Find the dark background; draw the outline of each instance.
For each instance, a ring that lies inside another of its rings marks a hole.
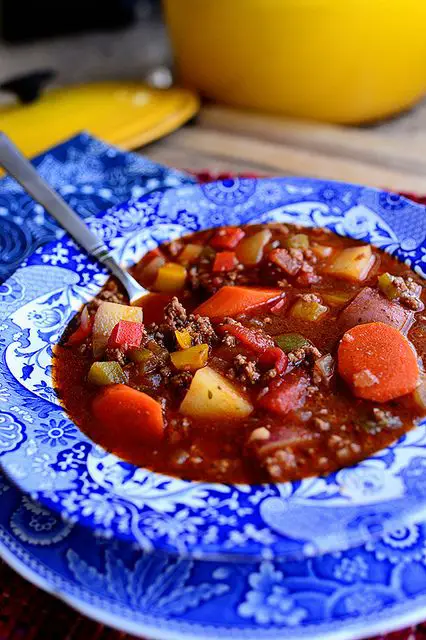
[[[138,19],[138,10],[142,7],[146,10],[159,10],[159,2],[154,0],[26,0],[1,0],[0,5],[0,32],[2,40],[9,43],[21,43],[54,36],[104,29],[110,30],[119,29],[133,24]]]

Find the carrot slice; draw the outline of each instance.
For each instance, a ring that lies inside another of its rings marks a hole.
[[[214,319],[219,319],[228,316],[233,317],[265,304],[273,301],[283,295],[282,291],[278,290],[231,286],[224,286],[211,297],[197,308],[193,313],[203,316],[207,316]]]
[[[382,322],[374,322],[355,326],[345,333],[340,343],[338,351],[338,370],[343,379],[350,385],[355,396],[379,402],[385,402],[399,397],[414,391],[418,383],[419,373],[419,368],[416,355],[408,340],[395,328]]]
[[[160,404],[146,394],[123,384],[115,384],[107,387],[95,398],[92,404],[92,409],[95,419],[103,425],[103,441],[107,443],[111,442],[114,448],[117,443],[135,446],[155,445],[162,440],[164,433],[164,426],[162,412]]]

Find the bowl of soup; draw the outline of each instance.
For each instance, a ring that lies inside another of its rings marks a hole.
[[[92,528],[99,535],[125,540],[145,549],[209,559],[299,558],[360,544],[401,518],[421,518],[424,507],[423,476],[425,399],[424,364],[426,341],[424,275],[426,224],[423,208],[393,194],[349,184],[299,178],[241,179],[148,194],[91,221],[91,227],[150,292],[138,306],[131,306],[117,283],[66,236],[35,255],[2,286],[1,384],[9,388],[0,424],[1,468],[26,492],[66,519]],[[47,473],[38,473],[42,459]]]

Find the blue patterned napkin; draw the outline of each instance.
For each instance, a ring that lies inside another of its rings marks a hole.
[[[194,182],[193,178],[180,172],[159,165],[137,154],[123,152],[87,134],[83,133],[49,150],[35,159],[34,163],[40,173],[64,198],[73,209],[83,217],[97,214],[132,197],[139,197],[150,191],[168,188]],[[58,224],[46,213],[42,207],[34,202],[14,180],[7,177],[0,180],[0,283],[10,276],[23,260],[42,244],[54,240],[63,233]]]

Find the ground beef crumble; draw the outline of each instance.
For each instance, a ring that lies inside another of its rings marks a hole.
[[[186,310],[175,296],[166,307],[164,312],[165,322],[160,325],[150,325],[147,329],[148,334],[159,343],[169,346],[171,351],[175,349],[175,339],[173,334],[175,330],[187,330],[191,336],[194,345],[201,344],[206,344],[211,345],[219,341],[219,339],[209,318],[202,316],[192,314],[188,316]]]
[[[420,299],[422,288],[414,279],[410,277],[404,278],[400,276],[394,276],[390,276],[392,282],[398,293],[398,298],[401,304],[414,311],[422,310],[424,306]]]
[[[382,428],[398,428],[402,426],[402,422],[398,416],[394,416],[390,411],[384,410],[380,408],[373,408],[373,412],[374,418],[378,426]]]
[[[126,364],[127,360],[125,355],[123,351],[122,350],[117,348],[113,349],[107,348],[105,354],[107,360],[110,361],[114,361],[123,366]]]
[[[165,306],[164,313],[165,322],[172,330],[178,330],[186,326],[187,322],[187,314],[186,310],[183,306],[179,301],[177,297],[173,297],[170,303]]]
[[[259,381],[261,375],[256,366],[255,361],[249,360],[248,357],[241,354],[237,354],[234,358],[233,363],[236,374],[235,376],[240,382],[245,383],[254,384]]]
[[[321,352],[312,344],[307,345],[299,348],[287,354],[289,363],[295,365],[293,364],[307,363],[312,364],[315,360],[321,356]]]
[[[175,388],[182,389],[186,389],[190,386],[192,379],[192,374],[189,372],[183,371],[174,375],[170,378],[170,382]]]

